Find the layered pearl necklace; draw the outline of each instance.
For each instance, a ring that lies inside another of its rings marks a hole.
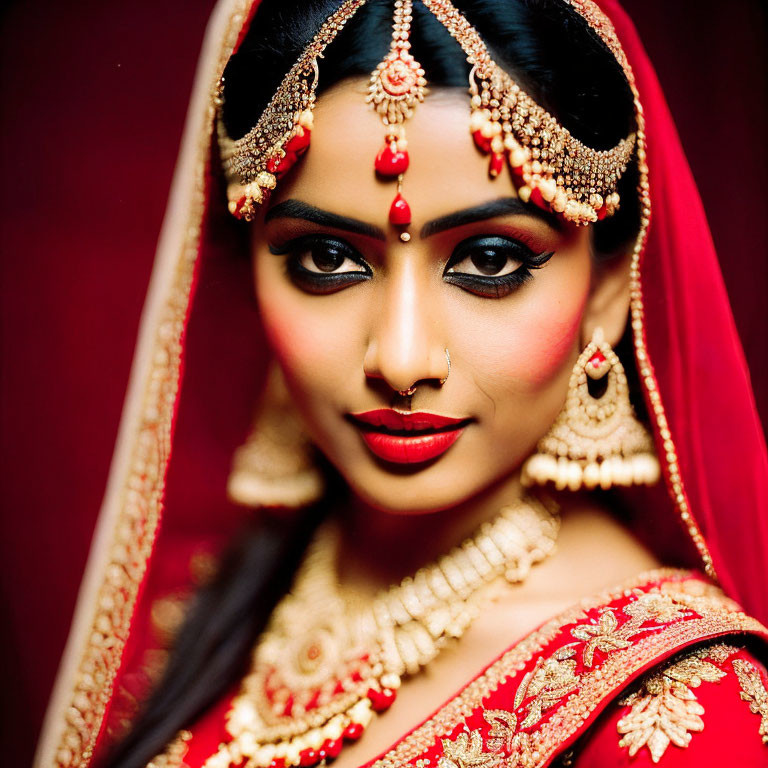
[[[560,523],[557,506],[529,495],[501,510],[495,519],[482,525],[477,533],[439,560],[380,593],[369,603],[341,592],[336,569],[340,540],[339,530],[331,525],[321,528],[298,571],[292,590],[277,606],[254,651],[252,667],[228,713],[226,727],[232,739],[205,763],[205,768],[227,768],[245,763],[251,768],[292,768],[313,766],[337,756],[346,742],[358,740],[376,712],[383,712],[392,705],[403,677],[416,674],[452,639],[461,637],[479,610],[480,588],[502,576],[512,583],[524,580],[531,567],[552,553]]]

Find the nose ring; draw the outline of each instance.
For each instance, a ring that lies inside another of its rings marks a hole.
[[[451,360],[449,352],[446,347],[445,351],[447,366],[447,371],[445,376],[439,379],[439,382],[441,386],[445,384],[451,372]],[[398,394],[402,397],[411,397],[416,391],[418,384],[417,382],[404,390],[398,390]]]
[[[447,381],[451,371],[451,361],[449,352],[447,348],[445,348],[445,352],[447,364],[447,372],[445,376],[439,380],[442,387]]]

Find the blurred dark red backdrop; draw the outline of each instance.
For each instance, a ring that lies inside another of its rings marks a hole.
[[[199,47],[212,0],[116,3],[79,0],[69,3],[12,3],[2,17],[1,119],[2,366],[1,419],[2,515],[0,543],[2,570],[2,691],[7,703],[2,719],[3,765],[22,766],[29,763],[68,627],[108,469],[141,311]],[[768,218],[765,213],[767,83],[765,9],[761,0],[625,0],[656,64],[707,208],[764,419],[768,414]]]

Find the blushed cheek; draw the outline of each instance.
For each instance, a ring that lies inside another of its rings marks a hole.
[[[579,340],[580,328],[588,294],[586,285],[583,291],[558,291],[549,302],[538,297],[519,314],[514,329],[509,334],[499,360],[505,379],[513,390],[520,394],[539,394],[549,386],[561,380],[565,369],[569,371]]]
[[[555,308],[537,327],[536,331],[527,336],[528,341],[522,353],[511,362],[514,369],[513,375],[521,381],[525,381],[534,389],[545,385],[558,375],[566,362],[570,363],[574,348],[578,341],[584,305],[583,300],[579,305],[568,304]]]

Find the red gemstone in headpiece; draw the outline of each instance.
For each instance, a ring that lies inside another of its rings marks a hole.
[[[363,735],[364,728],[362,724],[354,722],[350,722],[343,731],[343,737],[348,740],[355,741],[359,739]]]
[[[318,753],[323,759],[334,759],[340,754],[343,744],[343,740],[340,738],[333,740],[326,740],[321,747]]]
[[[484,136],[480,130],[478,130],[473,132],[473,137],[475,142],[479,149],[485,153],[489,153],[491,150],[491,138]]]
[[[411,222],[411,210],[409,205],[403,196],[399,192],[392,203],[389,213],[389,219],[390,223],[396,226],[408,226]]]
[[[396,691],[389,688],[384,688],[380,690],[372,688],[366,693],[371,703],[373,710],[377,712],[382,712],[388,709],[392,704],[396,697]]]
[[[533,187],[531,191],[530,200],[531,203],[544,210],[548,210],[549,205],[544,199],[540,187]]]
[[[286,152],[296,153],[297,155],[303,153],[309,147],[311,135],[311,131],[309,129],[299,126],[297,129],[297,133],[287,142],[284,148]]]
[[[375,160],[375,166],[376,172],[383,176],[392,177],[396,177],[405,172],[409,165],[409,156],[407,151],[394,151],[388,142],[378,154]]]

